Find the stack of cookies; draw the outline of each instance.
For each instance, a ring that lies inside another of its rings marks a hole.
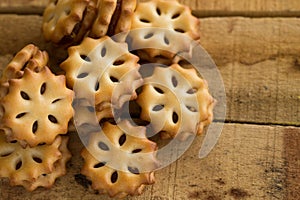
[[[1,99],[0,103],[1,107],[0,154],[0,177],[5,177],[9,178],[11,185],[21,185],[30,191],[38,187],[51,187],[57,177],[64,175],[66,172],[66,162],[70,159],[71,155],[67,148],[68,136],[59,136],[68,132],[68,124],[73,115],[72,101],[74,95],[72,91],[66,87],[64,76],[57,76],[53,74],[47,66],[48,60],[48,54],[39,50],[35,45],[28,45],[21,50],[5,68],[1,78]]]
[[[175,0],[153,0],[138,3],[134,0],[50,0],[43,17],[43,34],[46,41],[50,41],[57,46],[68,47],[68,57],[59,65],[65,75],[56,76],[46,67],[49,56],[32,45],[25,47],[6,68],[1,79],[1,120],[2,134],[0,138],[0,161],[7,164],[0,165],[0,176],[10,178],[12,185],[22,185],[31,191],[39,186],[48,187],[53,184],[55,179],[65,173],[65,165],[70,156],[66,146],[67,140],[64,136],[59,136],[68,132],[68,123],[72,117],[78,133],[84,145],[81,155],[84,161],[81,172],[91,183],[91,188],[102,194],[107,194],[112,197],[122,197],[141,194],[144,186],[155,183],[154,171],[161,167],[157,157],[158,146],[146,136],[158,134],[164,139],[174,139],[183,141],[192,136],[201,134],[206,126],[211,123],[213,116],[214,99],[209,93],[207,83],[193,67],[183,67],[180,61],[185,61],[179,54],[192,55],[192,41],[199,41],[199,20],[192,15],[190,9]],[[128,104],[137,105],[140,109],[129,110],[129,115],[123,113]],[[147,73],[143,73],[141,64],[146,64],[151,66]],[[136,116],[141,123],[137,126],[129,116]]]
[[[59,45],[68,46],[78,43],[86,36],[94,38],[99,38],[105,36],[105,35],[112,36],[119,33],[125,33],[129,31],[131,27],[131,19],[136,6],[136,0],[51,0],[44,12],[43,25],[42,29],[45,39]],[[117,39],[124,42],[126,34],[123,34]]]

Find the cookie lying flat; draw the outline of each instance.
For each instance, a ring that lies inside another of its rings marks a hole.
[[[63,45],[67,46],[75,42],[80,42],[86,34],[93,22],[97,12],[96,13],[97,0],[50,0],[50,1],[45,10],[43,16],[43,26],[42,28],[44,37],[47,41],[51,41],[56,44]]]
[[[213,110],[214,100],[208,91],[207,82],[199,77],[195,69],[185,69],[176,64],[174,64],[168,68],[156,67],[152,76],[145,79],[145,84],[140,95],[138,96],[137,103],[142,107],[141,118],[152,123],[154,133],[161,132],[162,138],[178,137],[178,138],[183,140],[190,135],[201,134],[203,130],[203,127],[211,123],[213,115],[212,108]]]
[[[152,59],[159,58],[172,59],[178,52],[190,52],[191,44],[191,40],[197,40],[200,38],[199,33],[199,20],[191,14],[190,8],[181,4],[177,1],[161,0],[152,0],[139,3],[133,16],[132,27],[133,30],[130,34],[133,49],[142,49],[137,52],[144,52],[149,55],[141,58],[146,59],[148,56]],[[133,29],[140,29],[137,31]]]
[[[96,105],[98,112],[108,107],[117,108],[121,108],[124,103],[125,102],[136,97],[135,89],[141,85],[143,81],[139,72],[138,57],[128,52],[127,44],[114,42],[111,38],[105,36],[105,37],[99,39],[85,38],[79,46],[73,46],[68,49],[69,57],[59,66],[66,72],[67,82],[69,87],[74,89],[76,98],[81,99],[87,99],[92,107]]]
[[[68,149],[67,146],[69,138],[65,136],[63,136],[61,140],[61,143],[59,147],[59,151],[60,151],[62,155],[61,158],[54,163],[54,167],[52,172],[48,173],[42,174],[33,182],[23,181],[23,182],[19,184],[21,185],[27,189],[28,191],[32,191],[39,187],[50,188],[54,185],[56,179],[66,174],[66,165],[69,160],[70,160],[71,156],[71,154]]]
[[[8,94],[2,98],[1,103],[4,109],[4,114],[1,122],[1,126],[5,131],[8,141],[17,140],[25,146],[28,144],[32,147],[42,143],[51,144],[57,135],[62,134],[66,134],[68,129],[68,121],[72,118],[73,114],[72,102],[73,98],[73,91],[66,88],[64,76],[55,76],[46,66],[41,72],[35,72],[26,68],[22,77],[22,78],[9,80],[9,87]]]
[[[62,158],[62,154],[59,150],[59,146],[61,145],[62,141],[62,137],[57,137],[54,142],[50,145],[40,145],[33,148],[28,147],[23,148],[18,142],[14,141],[10,143],[7,142],[4,134],[1,131],[0,136],[0,177],[4,177],[9,178],[11,185],[23,185],[27,182],[31,183],[37,181],[41,175],[50,173],[54,171],[54,165],[58,160]]]
[[[134,127],[127,121],[122,121],[117,125],[113,125],[107,122],[105,123],[101,132],[96,132],[91,135],[89,145],[82,152],[82,156],[85,161],[81,173],[92,181],[92,188],[102,193],[106,193],[112,197],[124,197],[128,195],[140,195],[145,185],[154,184],[154,170],[159,166],[155,156],[156,144],[150,141],[146,137],[146,131],[145,127]]]

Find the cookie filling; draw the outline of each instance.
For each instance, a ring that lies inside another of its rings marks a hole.
[[[119,19],[122,11],[122,1],[124,0],[117,0],[117,5],[113,15],[111,19],[111,21],[108,28],[107,35],[109,36],[113,36],[115,33],[115,29],[117,25]]]

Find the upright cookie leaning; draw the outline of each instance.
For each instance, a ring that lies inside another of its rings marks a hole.
[[[136,6],[136,0],[50,0],[43,14],[43,24],[42,28],[44,37],[46,41],[50,41],[58,45],[65,46],[69,46],[80,43],[85,36],[89,36],[96,39],[105,36],[105,35],[112,36],[119,33],[123,33],[116,40],[125,42],[126,34],[130,29],[132,16]]]
[[[99,38],[106,35],[110,36],[114,36],[116,34],[124,32],[128,32],[131,28],[131,21],[134,11],[136,7],[137,0],[98,0],[98,14],[96,19],[93,24],[91,31],[88,36],[95,38]],[[118,37],[119,41],[125,41],[124,35],[123,37]]]
[[[85,35],[86,30],[89,28],[95,16],[96,12],[93,8],[97,5],[94,0],[50,0],[50,1],[45,10],[43,16],[43,24],[42,28],[44,37],[47,41],[51,41],[56,44],[64,45],[68,45],[81,40]]]

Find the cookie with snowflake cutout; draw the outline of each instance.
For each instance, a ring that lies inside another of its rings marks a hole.
[[[194,68],[186,69],[177,64],[174,64],[167,68],[159,67],[155,68],[152,76],[145,78],[145,84],[137,100],[142,109],[141,114],[142,119],[150,122],[154,132],[161,132],[162,138],[172,138],[177,137],[183,140],[191,135],[201,134],[205,126],[211,123],[213,115],[214,98],[209,94],[207,82],[198,76],[197,72]]]
[[[154,184],[154,171],[159,165],[159,164],[156,158],[156,144],[146,138],[146,128],[131,125],[128,121],[124,120],[116,125],[106,122],[103,127],[102,131],[93,133],[90,138],[88,146],[81,152],[85,162],[81,171],[82,174],[92,181],[92,188],[102,193],[106,193],[112,197],[124,197],[128,195],[137,195],[141,193],[145,185]]]
[[[66,134],[68,130],[68,124],[73,115],[72,101],[74,94],[70,89],[66,88],[66,81],[64,75],[57,76],[52,73],[48,67],[45,67],[42,71],[36,72],[26,68],[22,77],[22,78],[9,80],[9,86],[7,95],[2,98],[1,104],[4,109],[4,113],[1,122],[1,126],[7,136],[8,141],[18,140],[24,147],[28,144],[32,147],[42,143],[51,144],[58,134]]]

